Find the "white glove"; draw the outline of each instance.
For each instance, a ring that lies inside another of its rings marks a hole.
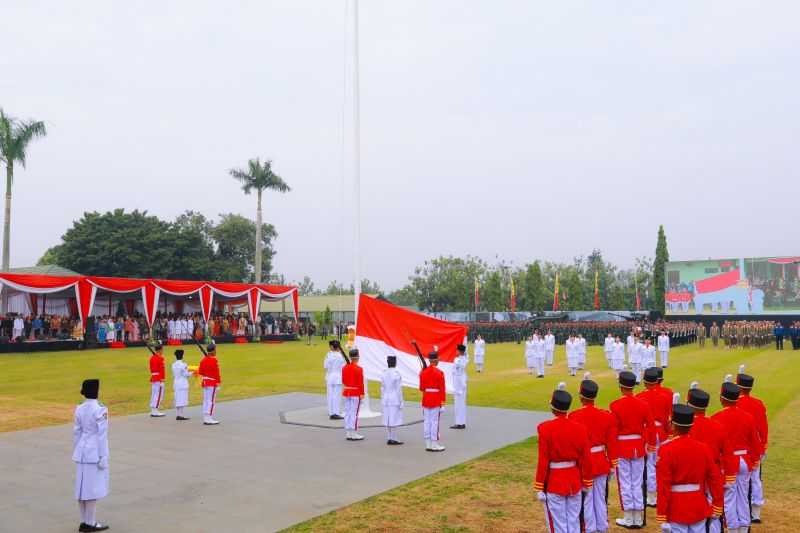
[[[661,525],[661,530],[664,532],[671,532],[671,526],[669,523],[665,523]]]
[[[108,468],[108,458],[107,456],[105,457],[101,457],[98,463],[98,467],[100,470],[104,470]]]
[[[538,493],[537,491],[537,497],[538,501],[543,502],[547,501],[546,500],[546,494],[543,492],[539,491]]]
[[[440,409],[440,413],[444,413],[445,411],[445,406],[441,406]]]

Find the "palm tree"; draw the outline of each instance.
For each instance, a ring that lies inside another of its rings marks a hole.
[[[46,128],[44,123],[40,121],[20,121],[8,116],[0,108],[0,161],[5,163],[7,172],[4,229],[3,234],[2,271],[8,271],[10,264],[10,224],[12,189],[14,169],[14,163],[19,162],[24,169],[26,165],[27,147],[30,141],[37,137],[42,137],[46,135]]]
[[[257,193],[256,242],[255,267],[255,283],[261,283],[262,245],[262,194],[266,189],[284,193],[291,190],[281,177],[274,173],[271,168],[272,160],[267,160],[262,164],[259,158],[249,160],[247,170],[233,169],[229,171],[230,175],[241,183],[243,192],[249,195],[254,189]]]

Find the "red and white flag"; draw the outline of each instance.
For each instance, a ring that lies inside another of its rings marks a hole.
[[[457,352],[457,346],[462,343],[467,333],[466,326],[437,319],[396,306],[388,302],[362,294],[359,300],[356,337],[356,343],[360,356],[360,363],[368,380],[379,380],[383,371],[387,368],[387,356],[394,354],[397,358],[397,369],[401,374],[404,386],[418,388],[421,362],[411,341],[415,340],[425,358],[437,345],[439,356],[439,367],[445,374],[447,392],[452,391],[452,373]]]

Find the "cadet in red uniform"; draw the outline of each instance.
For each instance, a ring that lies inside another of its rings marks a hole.
[[[423,428],[425,442],[427,451],[438,452],[444,451],[445,447],[438,443],[440,438],[439,431],[440,416],[446,401],[445,377],[443,372],[437,367],[439,361],[437,351],[432,351],[428,356],[430,364],[423,369],[420,374],[420,383],[419,387],[422,392]]]
[[[713,415],[711,419],[721,423],[732,446],[733,456],[727,459],[733,461],[737,472],[736,479],[733,485],[725,489],[725,497],[724,513],[729,533],[746,533],[751,523],[750,509],[748,498],[750,473],[758,465],[761,454],[761,446],[753,418],[749,413],[737,407],[740,391],[739,386],[734,383],[727,381],[723,383],[720,398],[724,410]]]
[[[647,489],[646,505],[650,507],[655,507],[657,498],[657,482],[656,461],[658,446],[667,440],[672,406],[672,394],[668,398],[659,384],[659,368],[652,367],[645,370],[643,381],[646,389],[635,396],[647,404],[654,422],[654,429],[652,433],[654,440],[654,444],[647,447],[646,481]]]
[[[737,384],[739,385],[741,394],[738,403],[738,407],[746,411],[753,417],[762,448],[761,460],[752,472],[750,485],[751,503],[751,515],[753,523],[761,523],[761,511],[765,502],[761,474],[762,463],[768,447],[768,424],[766,408],[762,401],[752,396],[751,392],[754,382],[753,376],[744,373],[744,366],[742,365],[737,376]]]
[[[672,429],[674,437],[663,444],[659,452],[657,467],[658,490],[657,519],[660,523],[669,525],[661,529],[675,533],[707,533],[707,520],[711,517],[720,517],[723,499],[721,488],[720,473],[709,448],[701,442],[688,436],[693,425],[694,411],[688,405],[677,404],[672,407]],[[711,493],[711,506],[708,501],[707,493]]]
[[[694,423],[689,434],[693,438],[702,442],[708,446],[720,475],[718,479],[720,493],[724,493],[724,484],[732,486],[735,481],[738,468],[732,460],[734,456],[730,441],[727,437],[723,426],[716,421],[706,416],[706,410],[710,401],[710,396],[703,390],[697,388],[694,382],[688,394],[687,404],[694,410]],[[722,518],[716,517],[710,519],[707,533],[722,533]],[[706,495],[711,499],[711,491],[709,490]]]
[[[358,364],[360,357],[358,349],[351,349],[349,353],[350,362],[342,368],[342,378],[344,403],[345,407],[344,426],[346,434],[346,439],[350,441],[359,441],[364,439],[364,436],[357,433],[358,425],[358,416],[360,408],[360,404],[365,394],[363,369]]]
[[[583,492],[589,493],[593,484],[592,478],[593,464],[590,455],[589,439],[585,429],[582,425],[567,418],[567,413],[571,404],[571,395],[562,389],[565,384],[561,383],[558,390],[553,393],[550,406],[555,418],[541,423],[537,428],[538,442],[538,460],[534,488],[537,492],[537,497],[545,506],[545,516],[550,533],[571,533],[580,531],[580,512]]]
[[[159,342],[155,348],[153,353],[149,361],[151,390],[150,406],[151,410],[150,416],[155,418],[160,417],[164,417],[165,413],[158,411],[163,398],[165,377],[165,367],[164,358],[162,352],[162,347]]]
[[[636,384],[637,375],[629,371],[624,371],[619,374],[619,385],[622,396],[610,404],[610,411],[616,417],[618,436],[617,448],[618,464],[616,474],[621,506],[625,517],[615,520],[616,524],[625,528],[640,528],[645,524],[643,475],[645,467],[645,446],[654,444],[653,434],[654,422],[648,405],[634,396],[633,391]]]
[[[585,529],[585,533],[606,532],[609,528],[607,499],[608,475],[612,468],[616,468],[617,425],[616,418],[609,411],[595,407],[595,402],[599,389],[597,383],[589,379],[588,372],[580,386],[580,400],[583,406],[568,415],[568,419],[582,425],[587,432],[589,442],[593,481],[591,490],[583,499],[583,514]]]
[[[666,398],[670,405],[670,406],[675,403],[674,398],[674,393],[672,389],[663,385],[664,377],[664,369],[660,367],[656,367],[658,374],[658,383],[657,390]],[[671,433],[671,424],[667,424],[666,430],[667,438]]]
[[[216,425],[220,423],[213,417],[216,400],[216,393],[221,383],[221,379],[218,361],[216,355],[216,347],[213,342],[207,346],[206,353],[199,364],[198,371],[198,375],[201,376],[201,384],[203,392],[203,421],[204,425]]]

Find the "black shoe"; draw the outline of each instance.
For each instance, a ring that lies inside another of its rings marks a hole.
[[[763,521],[759,518],[760,519],[753,519],[752,518],[751,523],[756,524],[761,524],[762,522]]]
[[[332,420],[343,420],[344,418],[344,417],[337,414],[333,414],[335,415],[331,415],[330,418]]]
[[[81,522],[79,526],[79,527],[78,531],[82,533],[87,531],[87,529],[88,525],[82,522]]]
[[[537,378],[544,378],[544,375],[537,375]]]
[[[186,421],[191,419],[188,417],[178,416],[177,415],[176,420],[181,421]]]
[[[89,525],[87,524],[85,529],[83,530],[86,532],[95,532],[104,531],[109,529],[109,526],[98,523],[94,525]]]
[[[393,445],[391,446],[397,445],[401,445],[404,443],[399,441],[390,439],[390,440],[387,441],[387,445]]]
[[[648,504],[650,503],[646,504],[646,507],[651,508],[656,508],[657,506],[653,504]]]
[[[332,420],[336,419],[336,415],[329,415],[329,419]]]
[[[457,424],[449,427],[451,428],[449,429],[465,429],[466,426],[462,424],[461,425]]]

